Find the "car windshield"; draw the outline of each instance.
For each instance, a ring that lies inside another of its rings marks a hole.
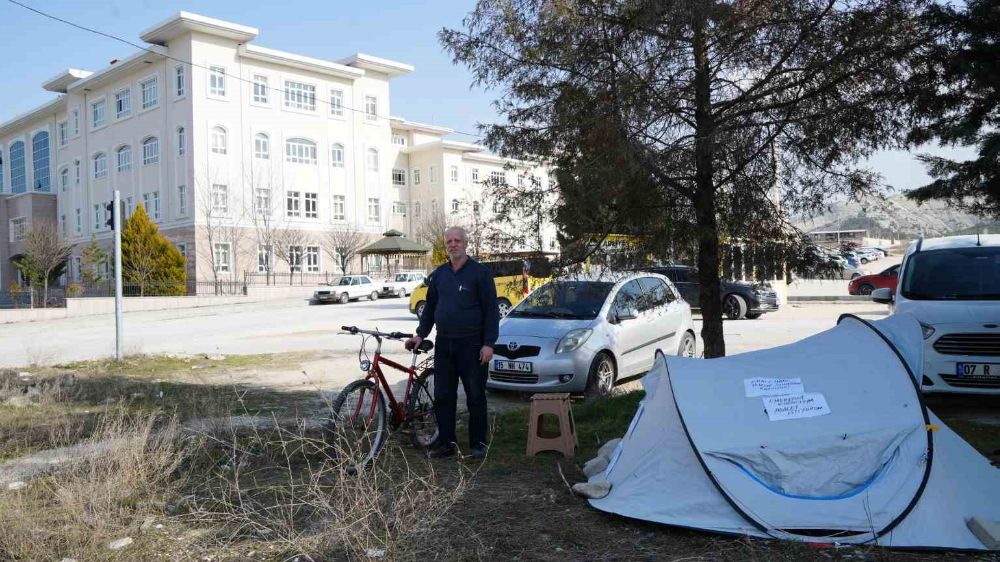
[[[335,278],[334,278],[326,284],[331,286],[335,286],[343,284],[342,281],[345,278],[341,277],[337,277]]]
[[[907,264],[901,292],[905,298],[917,300],[1000,300],[1000,247],[968,247],[923,251],[911,256]]]
[[[548,283],[533,292],[513,309],[509,316],[514,317],[591,319],[595,318],[604,304],[614,284],[610,282],[582,281],[561,281]]]
[[[408,274],[397,274],[395,277],[395,281],[398,282],[404,282],[408,280]]]

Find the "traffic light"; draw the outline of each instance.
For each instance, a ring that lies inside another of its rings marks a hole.
[[[106,213],[106,217],[108,217],[106,221],[106,226],[112,230],[115,230],[116,226],[115,216],[114,211],[114,205],[113,201],[105,205]]]

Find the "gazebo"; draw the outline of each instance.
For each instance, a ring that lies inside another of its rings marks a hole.
[[[432,248],[411,240],[405,237],[402,232],[395,230],[384,231],[382,238],[363,248],[358,252],[362,259],[362,269],[367,273],[371,273],[369,256],[380,256],[384,261],[385,269],[378,272],[389,274],[401,269],[424,269],[422,259]]]

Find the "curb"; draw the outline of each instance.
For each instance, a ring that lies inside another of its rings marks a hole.
[[[842,296],[791,296],[787,298],[788,303],[805,302],[840,302],[845,303],[868,302],[873,303],[870,296],[862,295],[844,295]]]

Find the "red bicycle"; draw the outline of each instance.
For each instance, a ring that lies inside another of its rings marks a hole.
[[[405,340],[413,335],[399,332],[386,333],[375,330],[364,330],[354,326],[341,326],[345,333],[363,336],[358,358],[362,371],[367,373],[364,378],[351,383],[341,391],[333,403],[328,428],[335,441],[336,451],[339,455],[348,455],[348,469],[360,469],[373,460],[386,441],[390,429],[409,428],[412,443],[419,448],[428,448],[436,439],[438,434],[433,399],[433,357],[429,356],[418,364],[418,355],[429,352],[433,347],[433,342],[425,339],[412,353],[411,363],[408,368],[381,355],[382,339]],[[382,370],[383,365],[408,374],[407,385],[401,402],[397,401]],[[375,338],[377,345],[373,360],[368,359],[366,344],[369,338]]]

